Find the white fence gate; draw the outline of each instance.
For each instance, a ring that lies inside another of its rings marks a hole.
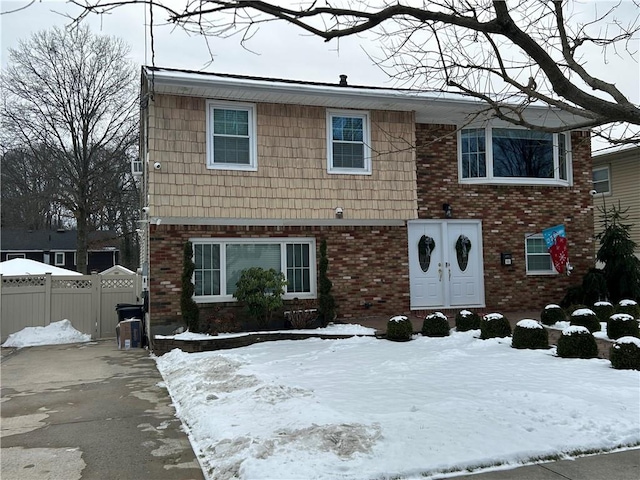
[[[120,303],[138,304],[141,293],[141,277],[137,275],[114,274],[106,275],[97,274],[78,276],[55,276],[47,275],[7,276],[0,275],[0,332],[1,342],[5,341],[9,334],[17,332],[26,327],[45,326],[60,320],[68,319],[76,330],[91,335],[92,339],[114,337],[118,320],[116,305]]]

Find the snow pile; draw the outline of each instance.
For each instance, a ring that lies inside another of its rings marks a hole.
[[[633,301],[635,300],[627,299],[622,299],[624,300],[620,300],[619,305],[622,306],[632,306],[637,305],[637,302]]]
[[[437,311],[428,316],[433,317],[440,318],[446,320],[448,320],[447,316],[442,313],[442,312]],[[471,313],[470,311],[469,313]]]
[[[610,302],[604,301],[599,301],[597,302],[593,305],[597,307],[601,306],[605,307],[606,306],[610,306],[611,308],[612,304]]]
[[[504,317],[502,314],[498,313],[489,313],[491,314],[487,314],[482,318],[487,321],[491,321],[498,320],[504,318]]]
[[[578,309],[572,312],[571,316],[587,316],[591,315],[595,316],[596,314],[591,309],[585,308],[581,308],[583,309]]]
[[[197,333],[193,333],[188,331],[174,335],[155,335],[155,338],[162,339],[189,340],[209,340],[219,338],[229,338],[245,336],[252,334],[287,333],[298,334],[307,334],[311,333],[321,335],[375,335],[375,329],[355,324],[329,324],[327,327],[314,329],[295,329],[272,331],[244,332],[236,333],[221,333],[217,335],[213,335]]]
[[[517,326],[522,327],[520,328],[535,329],[544,329],[544,328],[541,324],[541,323],[536,320],[530,319],[524,319],[517,322]]]
[[[27,327],[20,331],[9,335],[2,347],[17,347],[19,348],[31,346],[51,345],[87,342],[91,340],[91,335],[82,333],[75,329],[69,320],[65,319],[60,321],[51,323],[47,326],[43,327]]]
[[[461,310],[459,313],[459,314],[461,317],[465,317],[473,315],[473,313],[471,311],[467,310]]]
[[[559,305],[555,304],[549,304],[544,307],[545,310],[550,309],[560,309],[561,307]]]
[[[405,316],[399,315],[401,316],[396,316],[392,317],[389,321],[399,323],[399,322],[403,322],[407,320],[407,317]]]
[[[599,359],[562,361],[554,356],[554,350],[515,350],[497,338],[479,342],[471,331],[441,338],[419,337],[408,343],[387,342],[364,336],[347,339],[267,342],[233,350],[187,354],[177,349],[157,359],[157,365],[209,479],[311,479],[418,478],[448,471],[491,465],[517,465],[543,457],[584,450],[607,450],[639,443],[640,394],[637,371],[611,369],[609,361]],[[549,381],[569,378],[573,381]]]

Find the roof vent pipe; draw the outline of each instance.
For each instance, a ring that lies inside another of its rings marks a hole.
[[[341,73],[340,78],[339,86],[344,87],[348,86],[347,81],[347,75]]]

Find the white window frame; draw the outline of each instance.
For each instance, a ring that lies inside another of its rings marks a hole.
[[[372,175],[371,146],[371,132],[370,115],[368,111],[344,110],[328,109],[326,116],[326,129],[327,151],[327,173],[332,174],[367,175]],[[342,168],[333,166],[333,117],[342,117],[361,118],[363,121],[363,156],[364,168]]]
[[[7,253],[6,256],[6,260],[17,259],[24,259],[26,258],[26,254],[24,253]]]
[[[541,233],[539,234],[529,234],[525,235],[525,261],[526,275],[530,276],[547,275],[558,275],[558,273],[554,266],[550,253],[549,254],[548,250],[546,254],[540,253],[528,253],[528,240],[533,239],[541,239],[544,243],[544,237]],[[551,268],[550,270],[530,270],[528,261],[529,255],[541,256],[545,255],[549,257],[550,264]]]
[[[57,266],[64,266],[65,264],[65,252],[53,252],[54,256],[54,265]],[[58,258],[59,254],[60,255],[62,256],[62,260],[60,262]]]
[[[249,103],[242,103],[207,100],[206,105],[206,145],[207,169],[220,170],[257,171],[257,122],[256,105]],[[248,112],[249,154],[250,160],[249,164],[215,163],[213,143],[213,113],[216,108],[231,110],[243,110]]]
[[[594,167],[592,171],[592,184],[598,195],[605,195],[607,196],[612,194],[611,173],[609,165],[605,165],[607,166]],[[604,191],[599,191],[596,187],[596,183],[601,183],[604,181],[597,182],[593,181],[593,175],[597,171],[607,171],[607,179],[606,181],[608,185],[608,190]]]
[[[553,146],[554,178],[516,177],[494,177],[493,172],[493,147],[492,134],[493,128],[519,130],[527,130],[527,129],[503,125],[491,125],[484,127],[465,126],[458,129],[457,136],[458,170],[460,184],[496,184],[569,186],[573,184],[572,169],[571,139],[569,132],[559,133],[553,133]],[[485,131],[485,147],[486,177],[463,178],[462,151],[462,131],[469,129],[482,129],[483,127]],[[564,135],[565,140],[566,174],[567,178],[563,180],[560,170],[559,139],[559,135]]]
[[[220,245],[220,295],[212,295],[198,296],[194,294],[193,298],[196,303],[207,303],[236,302],[237,300],[233,295],[226,293],[226,244],[276,244],[280,245],[281,252],[280,259],[281,264],[280,271],[284,273],[286,278],[287,268],[286,246],[289,244],[309,244],[309,262],[310,292],[287,292],[287,288],[285,285],[285,293],[282,299],[289,300],[296,298],[303,299],[317,299],[316,242],[315,238],[309,237],[279,237],[277,238],[252,238],[248,239],[238,238],[192,238],[189,240],[193,245],[200,244],[208,245],[213,244]],[[191,280],[195,285],[195,273]]]

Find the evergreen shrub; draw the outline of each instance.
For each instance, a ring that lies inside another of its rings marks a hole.
[[[628,336],[619,338],[610,349],[610,360],[614,369],[627,369],[640,370],[640,339],[632,336]]]
[[[594,304],[592,308],[599,320],[599,321],[604,322],[608,321],[611,315],[615,313],[613,305],[609,302],[603,301],[599,301]]]
[[[512,347],[519,349],[545,349],[549,347],[547,330],[543,327],[541,323],[535,320],[529,319],[523,319],[518,322],[513,332],[512,341]]]
[[[458,332],[462,332],[472,330],[476,330],[480,328],[480,317],[477,313],[466,310],[461,310],[456,314],[455,318],[455,322],[456,328]]]
[[[598,351],[597,345],[595,339],[587,327],[577,326],[571,326],[563,330],[562,334],[558,340],[557,347],[557,356],[564,358],[581,358],[585,359],[597,357]]]
[[[600,321],[597,316],[593,310],[586,308],[581,308],[573,311],[570,318],[570,322],[572,326],[581,326],[585,327],[592,333],[601,330],[601,326]]]
[[[423,322],[421,333],[425,336],[432,337],[442,337],[450,335],[450,328],[447,316],[440,312],[436,312],[426,316]]]
[[[234,295],[239,301],[243,303],[249,314],[256,319],[259,328],[267,328],[271,322],[274,313],[283,307],[282,295],[284,294],[284,289],[287,284],[284,274],[274,269],[264,269],[260,267],[252,267],[242,271],[240,278],[236,285],[236,291]]]
[[[387,328],[386,339],[394,341],[407,341],[411,340],[413,333],[413,327],[411,321],[405,316],[395,316],[390,319],[387,324]]]
[[[193,261],[193,248],[191,242],[186,242],[183,249],[183,271],[181,277],[181,287],[180,305],[182,318],[187,328],[191,332],[199,332],[200,327],[199,307],[193,299],[195,287],[192,281],[193,274],[195,269],[195,265]]]
[[[617,313],[623,313],[631,315],[635,319],[640,319],[640,307],[637,302],[628,299],[624,299],[617,304],[615,309]]]
[[[615,340],[625,336],[640,337],[640,334],[638,322],[631,315],[623,313],[619,313],[611,316],[607,322],[607,335],[610,339]]]
[[[508,319],[499,313],[489,313],[491,314],[484,315],[480,321],[481,339],[498,338],[507,337],[511,335],[511,327]]]
[[[564,321],[568,320],[564,311],[559,305],[553,304],[548,304],[543,310],[540,315],[542,323],[546,325],[553,325],[558,322]]]

